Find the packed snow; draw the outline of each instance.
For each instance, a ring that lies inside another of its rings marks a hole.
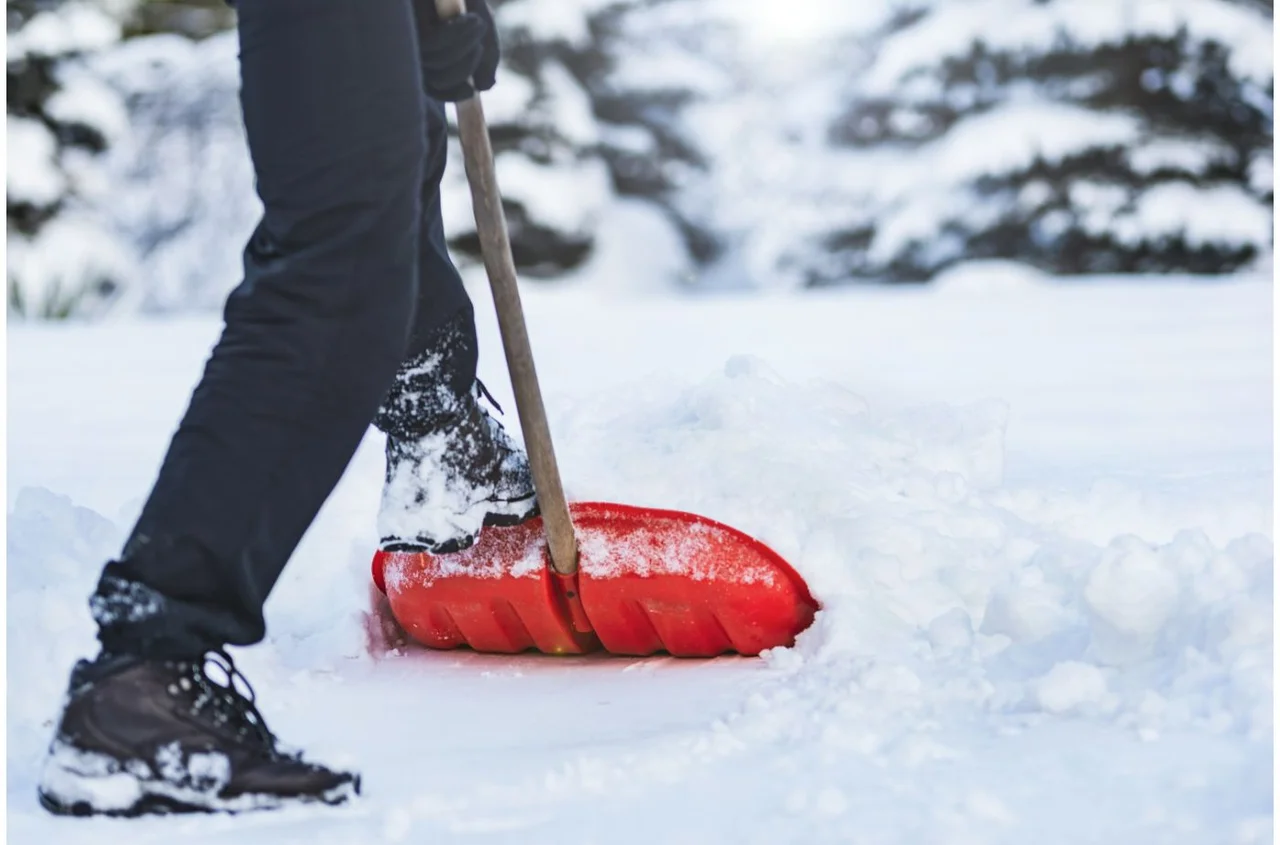
[[[1173,278],[1052,281],[995,263],[954,270],[933,290],[670,299],[585,280],[526,292],[529,323],[569,497],[693,510],[759,537],[794,564],[823,608],[794,646],[751,659],[500,656],[407,649],[369,654],[365,618],[382,472],[381,438],[372,431],[267,603],[268,641],[236,653],[271,728],[318,759],[363,770],[366,796],[347,809],[120,822],[52,819],[35,804],[35,784],[71,662],[94,646],[86,596],[136,514],[219,327],[213,319],[10,327],[8,523],[8,831],[14,841],[86,842],[481,842],[1264,843],[1272,837],[1272,285],[1264,276],[1209,283]],[[488,297],[475,279],[485,383],[511,408]],[[597,256],[594,273],[626,265],[624,255]]]

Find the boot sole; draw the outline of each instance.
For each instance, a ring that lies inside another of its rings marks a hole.
[[[337,787],[320,796],[295,796],[249,795],[239,796],[235,799],[221,799],[211,795],[207,804],[189,802],[169,795],[145,792],[137,801],[126,807],[105,809],[96,807],[86,800],[64,802],[55,796],[42,790],[38,792],[39,802],[43,808],[54,815],[70,817],[84,817],[99,816],[123,818],[134,818],[143,816],[206,813],[224,813],[232,815],[240,813],[276,809],[294,806],[317,805],[336,807],[352,801],[359,793],[358,779]]]
[[[121,770],[100,774],[90,774],[57,764],[46,770],[45,781],[38,790],[39,804],[49,812],[57,816],[80,817],[98,816],[123,817],[200,813],[235,813],[314,804],[338,806],[354,799],[360,793],[360,777],[356,775],[322,793],[313,795],[280,795],[261,793],[247,793],[228,798],[220,795],[149,778],[142,778]],[[50,782],[58,784],[57,793],[47,787]],[[100,796],[96,805],[92,796]]]
[[[394,541],[384,538],[381,548],[387,552],[425,553],[435,555],[455,554],[473,546],[479,537],[479,533],[440,543],[432,543],[421,541]],[[512,527],[523,523],[540,515],[540,509],[535,499],[531,508],[508,513],[487,512],[481,524],[483,528],[498,527]],[[500,503],[509,506],[525,504],[530,499],[524,499]]]

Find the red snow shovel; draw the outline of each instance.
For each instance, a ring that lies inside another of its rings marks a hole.
[[[543,516],[513,528],[485,529],[473,547],[451,555],[379,551],[373,561],[373,581],[385,594],[395,620],[411,637],[429,647],[444,649],[466,646],[482,652],[514,653],[532,649],[559,654],[584,653],[602,648],[616,654],[645,655],[665,651],[677,656],[706,657],[732,651],[751,656],[771,647],[788,646],[812,622],[817,606],[799,575],[769,547],[733,528],[695,514],[601,502],[566,503],[527,334],[484,113],[478,96],[457,104],[457,119],[484,263],[490,281],[519,416]],[[435,0],[442,20],[463,12],[463,0]]]

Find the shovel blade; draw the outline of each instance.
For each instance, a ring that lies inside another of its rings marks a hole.
[[[570,505],[579,545],[579,571],[574,579],[553,574],[539,518],[513,528],[485,530],[475,545],[457,554],[436,556],[419,553],[377,553],[373,577],[388,599],[394,617],[411,637],[430,648],[470,647],[478,651],[510,653],[534,649],[553,654],[578,654],[601,648],[615,654],[642,655],[665,652],[678,656],[707,657],[729,652],[753,656],[768,648],[793,645],[796,636],[812,622],[817,606],[800,576],[772,549],[736,529],[694,514],[609,503],[585,502]]]

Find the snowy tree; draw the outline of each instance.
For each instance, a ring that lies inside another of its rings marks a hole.
[[[710,240],[674,208],[672,198],[681,174],[702,164],[675,117],[691,93],[690,79],[656,76],[650,71],[672,61],[672,50],[663,51],[653,39],[656,10],[696,7],[695,0],[498,0],[493,4],[502,33],[504,64],[498,85],[485,99],[516,260],[525,275],[554,277],[580,265],[594,248],[603,213],[620,197],[637,197],[651,203],[645,228],[672,226],[681,231],[686,245],[674,244],[674,265],[685,264],[687,248],[709,247]],[[465,253],[478,257],[478,242],[468,213],[445,215],[455,226],[450,241]],[[658,236],[667,245],[674,239]]]
[[[8,265],[7,270],[8,312],[13,316],[60,317],[97,314],[115,298],[131,274],[134,259],[129,246],[115,238],[105,209],[107,185],[103,165],[104,153],[127,132],[127,115],[119,97],[86,69],[85,58],[117,42],[121,34],[119,18],[129,11],[130,2],[91,3],[74,0],[16,0],[8,3],[7,226]]]
[[[123,240],[134,245],[140,256],[135,284],[129,289],[124,307],[155,311],[218,307],[240,275],[240,250],[259,213],[239,110],[235,34],[223,31],[203,39],[168,32],[132,38],[95,58],[91,68],[127,104],[131,133],[112,148],[108,159],[114,220]],[[505,47],[497,85],[484,99],[517,266],[525,278],[558,278],[585,264],[619,193],[657,198],[656,182],[619,176],[652,152],[647,146],[629,158],[616,152],[646,132],[633,124],[603,122],[593,85],[604,85],[600,68],[611,65],[603,49],[605,22],[623,8],[610,0],[511,0],[493,3]],[[447,238],[460,260],[478,259],[479,250],[460,150],[454,139],[442,190]],[[664,215],[651,210],[643,222],[650,233],[684,253],[677,236],[663,237]],[[200,34],[213,18],[182,18],[184,28]],[[147,30],[135,14],[128,31]]]
[[[1058,273],[1185,271],[1218,274],[1267,258],[1272,250],[1272,4],[1263,0],[826,0],[803,14],[774,0],[492,0],[505,48],[498,86],[484,97],[518,266],[524,278],[640,278],[645,286],[802,287],[858,281],[921,281],[965,259],[1010,258]],[[240,250],[259,213],[241,123],[234,15],[221,1],[21,0],[9,3],[9,313],[40,315],[93,314],[106,308],[158,311],[217,308],[240,276]],[[454,165],[443,186],[447,238],[463,263],[479,258],[464,170]]]
[[[588,18],[588,32],[567,62],[588,93],[594,113],[600,121],[600,146],[619,194],[656,203],[679,230],[692,260],[706,264],[724,248],[707,211],[706,194],[713,157],[688,117],[690,108],[726,93],[725,65],[730,55],[729,29],[706,0],[618,0],[595,4],[601,8]]]
[[[517,266],[525,277],[554,277],[581,264],[591,251],[599,215],[613,196],[609,170],[600,150],[600,131],[587,93],[567,66],[581,45],[592,3],[561,0],[511,0],[493,3],[502,38],[503,59],[496,87],[483,96],[494,149],[496,167]],[[479,259],[479,242],[470,208],[470,197],[462,167],[453,167],[447,174],[444,194],[447,235],[452,246],[465,255]],[[449,154],[458,163],[463,154],[455,142]]]
[[[121,307],[151,312],[219,308],[242,274],[242,248],[262,212],[254,187],[239,104],[238,44],[234,33],[226,32],[197,41],[175,33],[136,37],[97,57],[92,68],[126,102],[132,131],[111,150],[108,163],[112,192],[112,211],[119,238],[133,245],[139,255],[137,275]]]
[[[234,26],[235,14],[233,6],[225,0],[184,0],[177,2],[170,0],[138,0],[132,14],[125,23],[125,38],[141,35],[161,33],[179,34],[197,40],[209,37]]]
[[[665,109],[645,104],[640,114],[653,116],[660,131],[687,150],[682,158],[659,167],[671,177],[660,197],[684,225],[700,264],[693,284],[700,289],[800,288],[807,280],[806,266],[822,254],[821,235],[836,221],[854,219],[863,209],[858,193],[875,169],[868,159],[832,144],[826,127],[837,119],[847,99],[844,86],[867,65],[866,35],[884,24],[889,0],[852,3],[830,0],[799,7],[768,0],[660,0],[630,9],[622,48],[618,88],[625,98],[651,89]]]
[[[1271,4],[1241,0],[1113,0],[1083,3],[1066,0],[932,0],[904,6],[880,36],[869,69],[851,81],[848,107],[830,126],[831,145],[850,154],[843,217],[811,232],[803,254],[784,255],[810,285],[838,284],[855,277],[915,282],[966,258],[1008,258],[1060,273],[1187,271],[1197,273],[1226,273],[1271,252],[1273,63]]]

